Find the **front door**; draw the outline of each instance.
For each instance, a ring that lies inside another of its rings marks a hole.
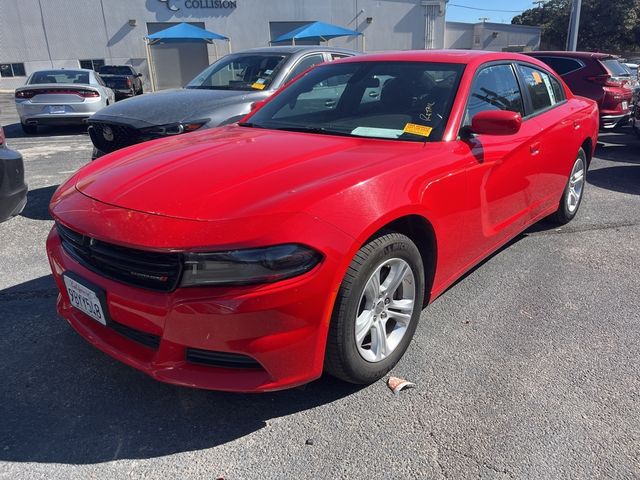
[[[529,207],[531,203],[530,164],[539,153],[538,145],[541,128],[538,123],[525,119],[519,132],[512,135],[462,135],[461,148],[467,151],[472,165],[468,172],[468,180],[472,223],[469,227],[469,232],[472,237],[476,259],[521,231],[530,218]],[[513,66],[509,64],[494,64],[480,68],[474,79],[469,95],[463,128],[469,126],[474,115],[485,110],[509,110],[525,115],[523,98]]]

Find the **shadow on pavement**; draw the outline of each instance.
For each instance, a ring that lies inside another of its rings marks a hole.
[[[626,129],[625,134],[605,133],[601,133],[599,137],[595,156],[602,159],[627,163],[640,163],[640,140],[632,133],[630,129]]]
[[[589,171],[587,175],[587,182],[598,187],[628,194],[640,194],[640,165],[628,165],[626,166],[616,166]]]
[[[19,122],[14,124],[10,124],[3,127],[6,138],[10,139],[15,138],[32,138],[34,139],[42,137],[48,137],[83,134],[87,135],[87,125],[55,126],[39,126],[36,134],[25,134]]]
[[[28,191],[27,203],[21,215],[28,218],[38,220],[50,220],[52,219],[49,213],[48,208],[51,198],[59,185],[53,185]]]
[[[50,275],[0,291],[0,361],[2,368],[0,399],[0,461],[90,464],[120,459],[140,459],[208,448],[232,441],[265,427],[268,420],[329,403],[356,392],[362,388],[325,377],[303,388],[267,394],[244,395],[214,392],[177,387],[156,382],[137,371],[121,364],[92,347],[71,329],[55,312],[56,288]]]

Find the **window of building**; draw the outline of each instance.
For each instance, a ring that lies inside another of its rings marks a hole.
[[[79,60],[79,62],[80,68],[87,69],[91,69],[97,71],[101,67],[105,65],[105,63],[104,59],[86,59],[84,60]]]
[[[23,63],[9,63],[5,64],[0,64],[0,76],[5,77],[17,77],[26,76],[25,68]]]
[[[549,74],[541,70],[529,66],[521,65],[517,65],[523,78],[525,87],[528,91],[531,98],[534,113],[548,108],[564,100],[564,95],[558,81]]]
[[[521,92],[513,69],[511,65],[494,65],[485,68],[479,72],[474,81],[471,90],[464,122],[465,125],[470,125],[472,117],[481,111],[496,110],[505,110],[517,112],[524,116],[524,106]]]

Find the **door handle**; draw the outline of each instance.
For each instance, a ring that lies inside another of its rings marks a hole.
[[[378,96],[378,92],[372,91],[373,92],[369,92],[369,97],[376,97]]]
[[[331,107],[336,105],[336,100],[328,100],[324,102],[326,107]]]
[[[532,156],[538,155],[540,152],[540,142],[537,142],[530,145],[530,152]]]

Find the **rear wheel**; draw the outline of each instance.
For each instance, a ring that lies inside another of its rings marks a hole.
[[[354,257],[342,283],[336,301],[330,327],[325,358],[325,370],[332,375],[352,383],[365,384],[374,382],[385,375],[399,360],[407,349],[417,326],[424,296],[424,270],[420,254],[415,244],[406,236],[396,233],[386,233],[375,238],[362,247]]]
[[[585,184],[587,168],[586,154],[581,147],[574,163],[557,210],[550,218],[558,224],[565,224],[572,220],[576,215],[582,200]]]
[[[37,125],[30,125],[24,124],[22,123],[21,125],[22,129],[25,134],[36,134],[38,129]]]

